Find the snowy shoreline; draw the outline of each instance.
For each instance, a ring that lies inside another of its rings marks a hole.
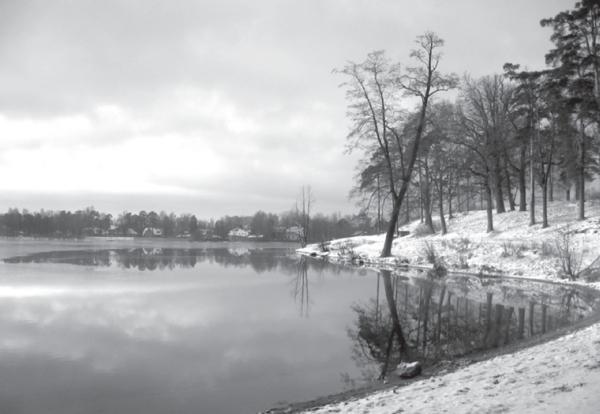
[[[463,364],[448,371],[431,372],[425,377],[400,384],[390,384],[379,389],[361,390],[288,407],[293,412],[338,413],[413,413],[461,412],[562,412],[575,409],[582,413],[596,412],[600,397],[597,393],[600,381],[600,315],[596,315],[582,324],[528,341],[496,353],[484,353]],[[600,291],[600,283],[597,279],[598,272],[587,272],[587,280],[569,280],[565,278],[557,252],[552,250],[561,234],[568,233],[579,258],[579,271],[589,267],[595,269],[600,251],[600,204],[587,203],[588,219],[576,222],[575,204],[556,202],[549,205],[550,228],[542,229],[540,224],[528,226],[528,212],[510,212],[494,216],[496,232],[485,234],[485,210],[461,214],[449,220],[449,233],[443,236],[438,234],[417,236],[419,223],[414,222],[400,228],[407,236],[395,239],[391,258],[378,258],[385,235],[363,236],[334,240],[326,244],[313,244],[297,250],[299,254],[311,256],[334,262],[392,270],[407,267],[433,268],[426,258],[433,247],[437,259],[451,272],[514,277],[560,283],[571,283]]]
[[[578,280],[572,281],[562,274],[560,260],[556,252],[556,241],[564,232],[570,235],[572,244],[580,259],[580,269],[600,267],[600,201],[586,203],[588,217],[582,221],[576,221],[576,204],[557,202],[549,204],[549,227],[544,229],[539,223],[529,227],[529,213],[514,211],[495,216],[495,231],[487,234],[485,225],[486,211],[472,211],[468,213],[459,213],[447,221],[449,228],[447,234],[417,235],[421,226],[418,220],[400,227],[400,232],[408,232],[407,236],[395,238],[391,258],[379,258],[385,235],[360,236],[333,240],[325,244],[328,251],[323,251],[322,244],[316,243],[297,250],[299,254],[312,256],[339,263],[357,264],[382,269],[394,270],[401,266],[432,268],[427,258],[428,250],[433,248],[437,257],[442,260],[445,268],[449,271],[461,273],[509,276],[580,284],[600,289],[600,281]]]

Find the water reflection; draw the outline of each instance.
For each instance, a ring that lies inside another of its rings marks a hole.
[[[251,249],[235,246],[237,247],[207,248],[192,248],[188,249],[176,248],[139,248],[127,249],[58,251],[42,252],[24,256],[18,256],[4,259],[4,263],[47,263],[105,267],[116,266],[127,269],[131,269],[144,271],[169,270],[180,268],[192,268],[202,262],[214,263],[225,266],[242,267],[250,266],[255,272],[260,273],[271,271],[280,266],[287,268],[288,272],[294,272],[296,263],[296,258],[292,256],[293,250],[277,248]]]
[[[302,317],[308,317],[309,315],[310,300],[309,291],[309,283],[308,272],[309,268],[308,259],[303,255],[297,263],[297,271],[296,276],[293,281],[293,289],[292,294],[295,300],[299,305],[299,312]]]
[[[427,364],[476,351],[498,347],[556,329],[581,320],[596,310],[597,304],[595,295],[587,290],[521,280],[484,279],[455,275],[440,279],[432,275],[393,275],[387,271],[382,271],[377,277],[376,298],[354,304],[355,322],[347,331],[353,343],[353,356],[366,379],[382,378],[403,359],[418,359]],[[386,296],[382,304],[381,296],[382,292]]]
[[[591,314],[597,299],[587,291],[548,284],[450,275],[442,279],[411,271],[401,275],[333,265],[323,261],[297,257],[290,248],[222,247],[212,248],[145,248],[50,252],[5,259],[12,265],[0,266],[0,289],[6,290],[0,302],[0,407],[14,402],[15,411],[68,413],[80,411],[122,413],[139,412],[224,413],[254,411],[268,408],[280,400],[297,401],[343,390],[339,373],[347,371],[346,384],[383,377],[402,359],[420,359],[428,363],[477,350],[494,347],[546,332]],[[48,294],[26,296],[15,293],[44,288]]]
[[[371,278],[357,276],[365,271],[327,265],[322,262],[300,260],[286,248],[262,249],[120,249],[36,254],[8,259],[0,269],[0,290],[7,290],[0,303],[0,406],[17,412],[72,413],[85,412],[134,413],[231,413],[264,410],[282,400],[297,401],[343,390],[338,374],[344,370],[357,377],[349,351],[345,328],[351,322],[350,303],[360,299]],[[43,288],[47,294],[24,296],[18,293]]]

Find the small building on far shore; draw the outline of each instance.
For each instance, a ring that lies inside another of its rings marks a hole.
[[[231,241],[247,240],[250,236],[250,232],[244,229],[240,228],[234,228],[228,232],[228,239]]]
[[[142,237],[162,237],[163,234],[162,229],[153,227],[147,227],[143,230],[142,235]]]

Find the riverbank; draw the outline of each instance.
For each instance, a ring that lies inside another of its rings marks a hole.
[[[580,413],[596,413],[600,397],[597,393],[600,383],[600,323],[596,322],[562,336],[545,338],[543,343],[527,347],[527,343],[500,355],[484,355],[483,359],[445,372],[441,370],[423,379],[403,384],[395,384],[370,393],[359,392],[342,400],[333,399],[314,408],[295,407],[294,411],[325,413],[430,413],[453,412],[463,413],[500,412],[564,412],[577,409]],[[378,258],[385,235],[363,236],[333,241],[325,245],[309,245],[299,252],[337,262],[349,262],[380,268],[395,268],[401,265],[433,267],[432,261],[443,264],[448,270],[487,274],[497,274],[579,284],[600,290],[596,268],[600,247],[600,204],[586,203],[588,219],[576,222],[576,205],[559,202],[550,204],[549,213],[550,228],[542,229],[540,224],[529,226],[528,212],[511,212],[494,216],[495,232],[485,233],[485,210],[461,214],[449,220],[448,235],[422,235],[422,227],[417,221],[399,229],[409,235],[395,239],[391,258],[383,259]],[[560,248],[567,239],[577,263],[576,271],[584,271],[576,281],[569,281],[561,263]]]
[[[549,205],[549,227],[544,229],[540,222],[529,227],[529,213],[517,211],[494,215],[494,232],[486,233],[486,211],[476,211],[456,214],[454,218],[448,219],[448,231],[447,235],[435,234],[424,234],[423,226],[418,220],[400,227],[399,231],[408,235],[394,239],[391,257],[383,259],[379,257],[386,235],[361,236],[335,240],[322,244],[313,244],[298,250],[299,253],[324,258],[330,261],[359,263],[363,265],[393,269],[401,265],[432,267],[431,254],[450,271],[503,275],[555,281],[568,282],[568,277],[562,269],[560,255],[557,249],[563,247],[566,238],[576,257],[575,271],[582,271],[588,268],[600,268],[600,201],[586,203],[587,219],[577,222],[577,205],[558,201]],[[600,289],[600,285],[591,274],[584,273],[578,282]]]

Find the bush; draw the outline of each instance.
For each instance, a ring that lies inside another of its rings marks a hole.
[[[525,246],[522,244],[514,244],[511,242],[504,242],[502,246],[503,250],[501,254],[501,257],[506,257],[513,256],[518,258],[522,258],[523,256],[523,251],[526,250]]]
[[[554,247],[550,242],[545,241],[541,243],[540,250],[540,255],[545,256],[547,257],[556,255],[556,251]]]
[[[321,241],[319,244],[320,251],[323,252],[329,252],[330,250],[330,242],[326,241]]]
[[[423,256],[426,258],[427,262],[433,265],[434,273],[436,276],[440,277],[444,276],[447,272],[446,264],[441,256],[439,256],[433,244],[429,242],[425,242],[423,249]]]
[[[338,255],[349,261],[353,263],[357,263],[360,265],[364,264],[364,260],[360,256],[354,249],[354,244],[350,241],[340,245]]]
[[[559,259],[563,275],[571,280],[575,280],[581,275],[582,251],[577,249],[572,237],[572,233],[567,228],[566,230],[558,232],[554,241],[556,252]]]
[[[462,269],[468,269],[469,267],[468,260],[473,256],[472,250],[474,249],[474,245],[470,239],[466,237],[463,237],[457,240],[453,239],[443,240],[442,242],[443,246],[456,251],[458,255],[458,267]]]
[[[433,244],[429,242],[425,242],[423,249],[423,254],[425,257],[428,263],[433,264],[431,265],[436,264],[439,260],[439,258],[436,250],[434,245]]]

